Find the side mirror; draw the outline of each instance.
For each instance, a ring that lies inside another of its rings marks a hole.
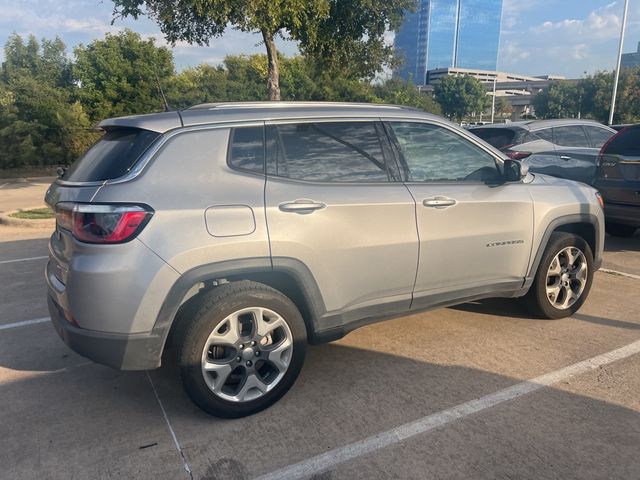
[[[509,159],[504,160],[504,176],[506,182],[516,182],[520,181],[526,177],[529,171],[529,167],[517,160]]]

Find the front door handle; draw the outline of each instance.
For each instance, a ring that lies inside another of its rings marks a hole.
[[[279,205],[279,209],[284,212],[290,212],[302,214],[306,214],[311,213],[314,211],[326,208],[326,204],[320,202],[316,202],[312,200],[300,199],[290,202],[286,202]]]
[[[442,196],[438,196],[433,198],[423,200],[423,204],[425,207],[440,208],[446,208],[454,205],[457,203],[456,200],[446,197]]]
[[[561,159],[566,161],[571,160],[571,157],[566,155],[561,155],[560,158]]]

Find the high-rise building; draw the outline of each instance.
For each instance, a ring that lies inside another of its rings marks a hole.
[[[621,63],[621,67],[626,68],[631,68],[635,67],[640,66],[640,41],[637,48],[637,52],[628,53],[622,54]]]
[[[415,13],[407,13],[403,24],[395,38],[395,46],[405,62],[395,73],[406,79],[410,78],[417,84],[424,84],[427,70],[439,68],[464,68],[484,70],[496,70],[499,44],[502,12],[502,0],[419,0]]]

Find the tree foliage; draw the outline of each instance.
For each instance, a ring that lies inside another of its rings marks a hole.
[[[434,88],[434,92],[435,98],[442,108],[442,111],[447,117],[452,118],[459,122],[466,116],[476,112],[482,112],[487,105],[487,93],[485,88],[480,81],[472,77],[464,76],[447,76],[438,82]]]
[[[140,35],[129,30],[116,34],[106,34],[104,39],[94,41],[87,46],[81,45],[74,50],[76,59],[73,69],[73,74],[80,87],[76,93],[92,119],[98,119],[132,114],[142,112],[159,111],[163,110],[163,101],[158,89],[158,82],[165,83],[175,74],[172,54],[166,47],[157,47],[152,39],[143,40]]]
[[[115,17],[137,17],[146,14],[157,22],[169,42],[174,43],[180,40],[201,45],[208,45],[212,38],[221,36],[229,26],[245,32],[259,33],[262,37],[267,56],[266,82],[269,100],[281,100],[280,65],[275,39],[278,35],[297,42],[307,57],[314,60],[318,70],[341,70],[343,75],[358,78],[371,78],[386,66],[391,64],[393,53],[390,46],[384,42],[386,30],[397,28],[402,18],[404,10],[414,6],[416,0],[113,0]]]

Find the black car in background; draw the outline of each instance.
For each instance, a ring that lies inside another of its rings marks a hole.
[[[471,128],[468,130],[502,151],[511,158],[519,160],[528,165],[531,171],[591,184],[595,181],[596,165],[600,149],[617,131],[594,121],[572,119],[568,120],[538,120],[488,125]]]
[[[605,202],[605,209],[606,229],[609,234],[616,236],[632,236],[640,225],[640,124],[624,128],[607,142],[603,147],[600,153],[594,186],[600,190]]]

